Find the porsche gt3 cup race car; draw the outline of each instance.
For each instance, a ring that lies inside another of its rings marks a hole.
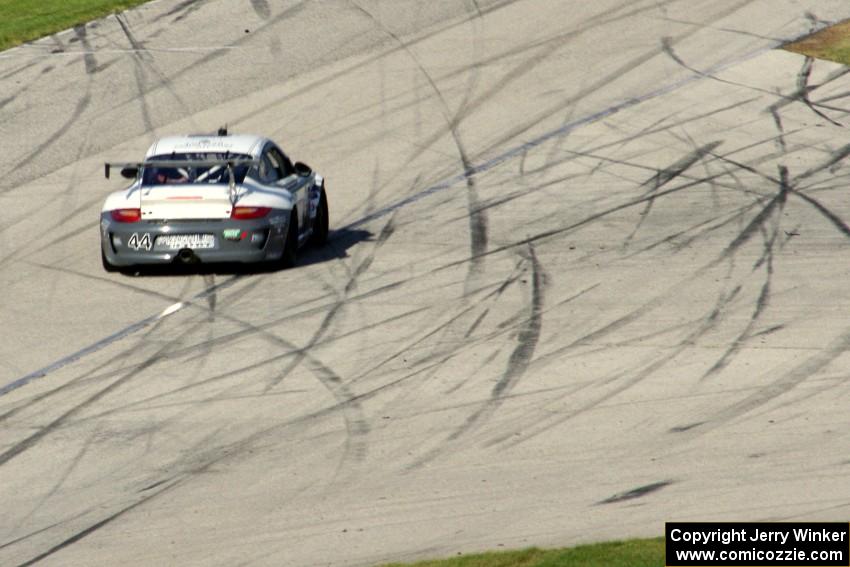
[[[142,162],[104,164],[107,179],[112,168],[120,168],[122,176],[134,181],[129,187],[108,195],[101,212],[101,249],[103,268],[108,271],[126,270],[135,266],[177,263],[265,263],[287,268],[295,264],[298,249],[308,243],[323,244],[328,236],[328,205],[323,178],[302,162],[293,163],[272,140],[252,135],[229,135],[223,130],[217,135],[168,137],[153,143]]]

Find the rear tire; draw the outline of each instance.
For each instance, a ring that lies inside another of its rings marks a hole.
[[[311,244],[318,246],[322,246],[327,242],[329,229],[328,206],[326,192],[322,189],[321,195],[313,225],[313,231],[311,237]]]
[[[297,212],[294,209],[291,214],[283,252],[280,262],[281,268],[286,269],[294,267],[297,261],[298,236],[299,232]]]

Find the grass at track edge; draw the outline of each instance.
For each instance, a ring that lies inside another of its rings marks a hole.
[[[829,27],[811,35],[784,46],[787,50],[811,57],[828,60],[850,66],[850,19]]]
[[[86,23],[142,4],[150,0],[0,0],[0,51]]]
[[[547,550],[532,548],[523,550],[464,555],[440,560],[430,560],[409,564],[392,563],[381,567],[663,567],[665,563],[665,547],[663,538],[653,538],[601,543],[568,548]]]

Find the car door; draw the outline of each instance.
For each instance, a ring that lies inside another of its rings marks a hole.
[[[287,190],[292,194],[298,211],[299,231],[303,236],[310,228],[310,218],[308,213],[309,201],[309,190],[313,181],[313,176],[298,176],[291,162],[275,144],[270,144],[267,153],[269,161],[275,169],[279,177],[276,183],[277,186]]]

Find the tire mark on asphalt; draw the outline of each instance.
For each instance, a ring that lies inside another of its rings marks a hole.
[[[202,0],[184,0],[172,8],[154,19],[154,23],[169,17],[176,15],[177,16],[172,23],[185,19],[187,15],[199,9],[203,4]]]
[[[487,255],[498,253],[533,242],[572,232],[607,216],[647,202],[651,199],[655,199],[679,192],[709,182],[714,182],[729,174],[722,172],[702,178],[692,180],[683,185],[671,188],[650,196],[646,195],[628,200],[620,204],[609,207],[604,210],[562,227],[541,232],[517,241],[510,242],[495,248],[488,249]],[[833,166],[850,155],[850,144],[833,154],[828,162],[811,169],[797,178],[808,177],[826,168]],[[768,175],[763,174],[753,167],[730,159],[726,156],[722,156],[711,154],[719,160],[729,162],[737,167],[754,173],[777,186],[781,185],[780,181]],[[467,258],[447,263],[433,269],[432,273],[451,268],[471,260]],[[418,194],[416,199],[410,198],[386,209],[393,210],[397,206],[402,206],[419,199]],[[434,192],[446,188],[447,183],[431,187]],[[354,227],[361,222],[376,217],[372,215],[353,224]],[[731,153],[741,152],[747,148],[742,148]],[[758,145],[764,142],[758,142],[747,147]],[[761,162],[769,158],[759,158]]]
[[[261,440],[272,435],[276,437],[284,430],[299,425],[309,423],[322,418],[332,416],[352,401],[360,403],[374,397],[387,390],[399,386],[429,369],[424,368],[400,377],[390,382],[358,395],[355,399],[348,402],[338,402],[316,411],[272,425],[234,442],[217,448],[212,456],[202,456],[190,472],[151,483],[163,487],[155,492],[149,494],[85,529],[80,531],[22,565],[32,565],[83,539],[126,513],[179,486],[192,478],[192,475],[208,470],[215,465],[240,456]]]
[[[183,309],[197,300],[204,299],[211,294],[235,284],[240,280],[240,276],[235,276],[223,282],[200,292],[187,301],[182,301],[170,306],[159,313],[143,319],[124,328],[70,355],[66,356],[51,364],[28,374],[0,388],[0,397],[9,393],[35,380],[41,379],[62,368],[102,349],[109,345],[138,332],[153,324],[157,324],[164,319]]]
[[[28,514],[22,517],[18,522],[18,527],[25,524],[29,520],[42,508],[47,501],[57,493],[78,466],[84,457],[89,451],[98,433],[96,432],[87,438],[77,453],[62,473],[59,479],[53,485],[49,491],[41,497]]]
[[[505,281],[497,285],[494,291],[482,297],[474,305],[466,305],[466,299],[475,293],[481,292],[492,286],[486,286],[468,293],[461,297],[459,310],[447,320],[442,322],[396,351],[373,366],[353,377],[350,382],[356,382],[372,375],[382,367],[405,354],[418,347],[439,333],[449,330],[460,324],[468,314],[479,308],[485,302],[494,298],[498,299],[507,288],[520,278],[522,272],[518,272],[508,276]],[[448,354],[452,356],[456,350],[464,346],[458,345],[448,352],[441,352],[431,356],[427,359],[444,357]],[[483,309],[485,314],[491,308],[487,307]],[[444,303],[441,307],[445,307]],[[479,324],[481,316],[478,320]]]
[[[33,531],[9,541],[5,543],[0,544],[0,550],[4,549],[42,534],[69,522],[79,519],[92,512],[95,508],[88,508],[65,519]]]
[[[461,181],[465,181],[468,175],[474,175],[488,171],[506,162],[522,156],[524,152],[539,146],[553,139],[557,139],[579,128],[602,120],[623,111],[672,92],[701,78],[697,76],[690,76],[670,83],[655,90],[630,98],[592,114],[582,117],[521,144],[510,148],[490,159],[474,167],[472,171],[453,176],[430,186],[419,192],[400,199],[343,227],[345,229],[352,229],[387,215],[398,209],[405,207],[435,194],[451,189]],[[719,63],[708,71],[715,72],[732,66],[762,53],[765,49],[759,49],[739,57]],[[521,133],[507,135],[505,139],[511,140]],[[528,241],[519,241],[516,245],[523,246]],[[495,148],[504,142],[498,142],[490,145]],[[535,124],[529,124],[524,130],[531,128]],[[549,116],[552,112],[547,112],[544,116]],[[495,253],[491,248],[487,253]],[[500,247],[496,252],[504,250]]]
[[[775,196],[768,201],[761,210],[741,231],[717,258],[699,270],[695,276],[725,259],[729,259],[757,232],[766,233],[765,225],[771,217],[780,215],[789,194],[801,195],[790,182],[787,169],[780,165],[779,181],[750,167],[740,164],[745,168],[776,184],[779,189]],[[808,376],[790,373],[782,379],[755,394],[706,423],[711,424],[704,427],[687,428],[697,430],[718,426],[718,422],[724,422],[750,411],[794,387]],[[680,354],[683,348],[693,343],[718,321],[723,311],[740,290],[740,286],[727,297],[722,297],[714,311],[709,315],[704,324],[693,333],[670,354],[654,362],[639,373],[638,377],[629,380],[604,396],[606,400],[620,393],[644,377],[651,374]],[[850,150],[846,147],[833,153],[829,160],[794,178],[795,182],[808,177],[827,168],[850,155]],[[755,263],[754,270],[766,263],[769,276],[772,271],[772,247],[779,229],[777,223],[772,239],[765,238],[766,242],[761,258]],[[801,366],[807,368],[814,367],[819,369],[840,354],[835,348],[812,358]],[[767,306],[770,288],[768,279],[757,299],[753,319],[758,319]],[[530,434],[532,438],[602,402],[596,400],[552,424]],[[850,229],[836,214],[824,209],[823,214],[846,236],[850,237]],[[842,346],[850,335],[849,331],[843,338],[839,338],[836,343]],[[530,436],[524,436],[519,440],[514,440],[512,445],[523,442]],[[542,359],[564,351],[560,349],[554,353],[550,353]],[[507,438],[500,438],[493,443],[503,442]]]
[[[534,354],[542,331],[544,294],[547,277],[540,264],[533,245],[528,245],[527,256],[532,268],[531,282],[532,282],[528,308],[523,326],[517,337],[517,343],[508,360],[507,365],[501,377],[493,387],[488,400],[474,412],[457,428],[448,436],[443,444],[417,459],[406,468],[411,469],[418,468],[437,457],[453,443],[491,417],[498,409],[525,373]]]
[[[756,263],[754,270],[764,264],[765,268],[765,280],[755,304],[754,310],[746,326],[722,355],[702,376],[700,380],[704,380],[722,371],[753,335],[753,330],[769,304],[773,271],[773,249],[777,239],[780,227],[778,223],[776,223],[769,238],[765,238],[765,245],[762,255]],[[787,195],[789,186],[787,168],[780,166],[780,177],[782,184],[780,194]],[[782,198],[775,216],[780,219],[786,200]]]
[[[513,447],[527,442],[593,409],[625,392],[673,361],[694,345],[697,340],[715,328],[722,319],[725,312],[738,296],[741,290],[740,286],[727,293],[721,293],[712,309],[703,319],[698,322],[697,326],[676,345],[650,362],[637,372],[630,370],[622,372],[609,378],[606,382],[616,384],[613,388],[564,414],[549,418],[545,417],[534,425],[523,427],[521,433],[516,431],[495,438],[488,442],[487,446],[502,444],[506,447]],[[635,320],[642,314],[666,300],[668,296],[658,296],[628,315],[561,348],[540,358],[538,362],[551,358],[577,346],[586,344],[618,329]]]
[[[841,335],[835,339],[821,351],[805,360],[790,370],[781,374],[774,380],[754,393],[715,413],[701,423],[677,435],[689,438],[701,435],[739,417],[752,412],[794,389],[850,350],[850,329],[845,328]]]
[[[783,153],[787,151],[787,146],[785,138],[785,131],[781,116],[778,111],[775,107],[771,106],[768,110],[772,117],[779,133],[779,135],[777,139],[779,147]]]
[[[268,0],[251,0],[251,4],[253,9],[258,16],[264,20],[268,20],[271,16],[271,9],[267,1]]]
[[[189,477],[183,477],[171,482],[163,485],[161,489],[144,497],[97,522],[65,539],[61,542],[33,558],[20,564],[20,567],[27,567],[36,564],[89,536],[122,516],[160,496],[168,492],[183,483]]]
[[[837,126],[844,127],[841,123],[837,122],[815,107],[810,98],[810,91],[809,82],[814,60],[812,57],[806,56],[803,65],[798,74],[797,79],[797,91],[796,95],[802,103],[818,116]]]
[[[596,27],[621,20],[655,8],[655,6],[640,7],[623,14],[616,14],[622,10],[622,6],[615,6],[582,22],[572,29],[555,37],[537,41],[508,53],[512,55],[532,49],[540,48],[537,53],[523,61],[504,74],[502,78],[476,99],[468,104],[464,105],[463,114],[457,116],[457,120],[461,120],[479,108],[512,83],[520,79],[567,44],[571,40]],[[638,67],[658,54],[656,49],[629,62],[590,87],[582,90],[566,102],[560,102],[554,108],[543,113],[543,118],[538,118],[492,144],[481,153],[486,153],[506,143],[519,137],[543,119],[552,115],[559,109],[573,106],[583,98]],[[438,130],[422,144],[422,148],[428,148],[444,135],[445,130]],[[506,57],[501,54],[499,58]]]
[[[96,60],[93,54],[93,50],[87,38],[87,33],[86,24],[74,26],[73,30],[76,36],[80,41],[85,51],[84,56],[84,60],[86,73],[90,75],[96,73],[98,69]]]
[[[47,140],[38,145],[34,150],[21,159],[16,161],[14,165],[15,170],[23,168],[41,155],[46,150],[67,134],[70,129],[87,109],[91,101],[91,91],[89,85],[85,93],[77,103],[74,110],[66,121],[56,130],[49,135]],[[17,184],[10,187],[0,188],[0,195],[10,192],[18,188]]]
[[[472,164],[465,149],[459,130],[460,116],[459,112],[453,115],[443,94],[430,74],[409,46],[397,35],[385,26],[370,12],[364,8],[355,0],[348,0],[354,7],[366,16],[369,20],[397,43],[414,63],[425,78],[440,102],[443,116],[458,152],[466,181],[468,202],[470,242],[471,257],[476,259],[471,261],[469,270],[470,286],[472,278],[481,273],[483,256],[487,249],[488,240],[487,219],[486,212],[479,207],[479,198],[475,180],[471,174]],[[461,106],[461,111],[466,105],[466,100]]]
[[[133,51],[133,70],[138,94],[138,98],[145,132],[153,132],[155,128],[148,103],[146,93],[149,92],[147,74],[144,67],[145,62],[149,62],[151,56],[143,51],[142,47],[135,39],[124,19],[118,13],[113,16],[119,24]],[[185,104],[183,109],[186,110]]]
[[[494,150],[502,145],[523,135],[549,117],[560,111],[573,106],[591,94],[601,90],[606,86],[640,67],[660,54],[664,52],[663,46],[651,49],[626,62],[614,71],[600,78],[570,97],[551,106],[534,117],[523,125],[513,129],[501,138],[493,142],[483,153]],[[753,0],[744,0],[713,15],[713,19],[724,17],[750,4]],[[638,8],[628,13],[609,19],[603,19],[603,24],[629,17],[648,9],[656,7],[648,7]],[[706,75],[710,75],[729,66],[731,62],[720,62],[709,69]],[[669,40],[673,42],[678,41],[693,34],[695,32],[684,32]],[[704,78],[703,74],[682,78],[678,82],[686,83],[692,80]],[[753,55],[744,55],[740,60],[745,60]],[[572,130],[565,127],[564,135]],[[581,33],[585,30],[581,29],[573,33]]]
[[[15,443],[0,454],[0,467],[34,446],[41,440],[72,417],[122,386],[156,363],[159,359],[159,354],[171,346],[167,345],[153,355],[147,358],[144,362],[87,398],[64,412],[22,440]],[[161,318],[154,324],[154,329],[162,322]]]
[[[643,210],[639,214],[639,220],[632,232],[626,237],[624,245],[628,246],[647,218],[655,202],[654,197],[659,189],[680,176],[704,157],[712,153],[714,149],[721,145],[723,141],[715,141],[699,148],[681,158],[667,168],[661,170],[652,178],[642,184],[642,186],[651,185],[650,189],[647,191],[651,197],[646,203]],[[711,178],[711,174],[707,177]]]
[[[623,502],[640,498],[657,491],[672,484],[673,480],[666,480],[643,486],[620,493],[614,495],[596,503],[596,505],[603,505]]]
[[[370,254],[351,272],[343,290],[341,297],[328,309],[319,326],[306,345],[302,348],[297,349],[299,354],[279,375],[266,386],[265,392],[269,391],[275,387],[306,358],[308,351],[314,348],[330,327],[331,323],[342,310],[351,298],[350,294],[356,287],[358,278],[370,268],[378,251],[392,235],[394,231],[395,216],[392,216],[385,224]]]
[[[300,364],[307,360],[313,373],[325,389],[340,403],[343,410],[343,417],[347,434],[343,454],[339,460],[334,479],[338,476],[347,460],[352,457],[357,461],[365,459],[367,452],[365,437],[371,430],[362,407],[348,384],[338,375],[332,371],[309,353],[330,328],[332,323],[345,307],[351,293],[355,288],[359,277],[369,269],[377,253],[389,239],[394,231],[395,216],[392,216],[384,225],[370,254],[358,265],[350,276],[343,290],[342,296],[327,312],[316,330],[306,345],[299,349],[293,344],[288,344],[288,348],[297,350],[295,357],[264,389],[264,393],[268,393],[274,388]]]
[[[811,71],[813,66],[813,62],[808,63],[804,60],[803,66],[798,73],[797,80],[797,87],[795,91],[788,95],[773,93],[776,96],[782,97],[781,99],[767,107],[768,112],[777,112],[788,105],[800,102],[807,106],[814,112],[820,116],[831,122],[833,121],[829,117],[821,115],[817,109],[818,107],[830,110],[841,112],[846,114],[848,110],[811,101],[811,94],[845,76],[850,73],[850,69],[846,68],[831,72],[822,82],[816,85],[810,85],[809,82]],[[843,126],[841,123],[836,125]],[[824,99],[828,101],[831,99]]]
[[[92,415],[74,422],[76,424],[90,420],[98,419],[126,411],[131,411],[139,406],[158,400],[232,378],[244,373],[274,364],[286,358],[295,356],[303,350],[295,345],[286,346],[280,343],[279,336],[271,340],[276,344],[287,347],[286,352],[225,372],[207,377],[194,383],[178,387],[169,391],[131,402],[127,404]],[[430,308],[419,308],[357,329],[345,334],[337,335],[332,338],[315,346],[322,346],[331,342],[352,336],[371,329],[378,328],[383,325],[393,323],[423,312]],[[222,314],[221,319],[226,319],[245,328],[245,332],[255,333],[269,342],[268,332],[242,320]],[[173,358],[186,354],[180,352],[163,355],[163,359]],[[217,400],[218,396],[201,400],[205,402]],[[199,347],[187,347],[192,350]],[[160,405],[151,407],[164,407]]]

